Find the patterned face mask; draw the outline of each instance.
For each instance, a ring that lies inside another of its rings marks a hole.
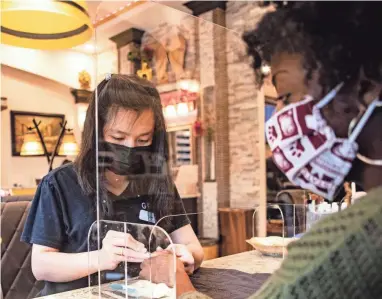
[[[332,100],[343,85],[342,82],[315,105],[312,96],[306,96],[303,101],[289,105],[271,117],[266,124],[266,137],[273,155],[273,160],[278,167],[288,178],[291,182],[326,198],[332,200],[337,190],[350,170],[358,151],[358,145],[355,141],[374,109],[376,101],[371,104],[352,131],[348,138],[338,138],[322,116],[320,110]]]

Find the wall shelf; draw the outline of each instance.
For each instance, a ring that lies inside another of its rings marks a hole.
[[[5,97],[1,97],[1,111],[6,110],[8,108],[7,103],[7,98]]]

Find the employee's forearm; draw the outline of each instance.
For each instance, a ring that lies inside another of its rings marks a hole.
[[[91,251],[93,252],[77,253],[45,252],[41,253],[37,256],[32,258],[32,270],[37,280],[43,280],[53,282],[67,282],[79,279],[85,277],[98,271],[98,251]]]
[[[195,269],[198,269],[203,261],[204,257],[204,253],[202,248],[197,244],[194,244],[192,243],[187,245],[188,250],[191,252],[194,258],[195,264]]]

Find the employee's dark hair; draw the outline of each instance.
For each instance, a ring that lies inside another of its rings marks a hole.
[[[133,75],[121,75],[115,74],[110,77],[105,79],[97,86],[98,98],[98,123],[99,153],[106,151],[102,141],[104,140],[103,129],[106,123],[114,118],[119,108],[133,110],[139,113],[147,109],[151,109],[154,115],[155,125],[153,141],[151,146],[154,159],[153,163],[156,165],[161,164],[162,167],[158,167],[156,175],[148,176],[139,180],[134,180],[129,182],[138,194],[148,194],[153,201],[154,212],[161,217],[169,215],[172,208],[175,191],[168,164],[168,145],[164,118],[159,94],[155,87],[148,81]],[[96,157],[96,94],[94,90],[91,96],[90,102],[85,121],[80,152],[75,162],[75,167],[78,174],[80,184],[84,192],[90,196],[95,197],[96,191],[96,159],[102,159],[102,157]],[[113,217],[112,206],[107,197],[105,187],[103,183],[105,179],[103,175],[104,171],[100,168],[99,174],[102,211],[106,217]]]
[[[255,30],[245,33],[243,37],[248,46],[248,53],[254,58],[253,65],[257,75],[261,77],[260,67],[264,62],[269,63],[272,56],[279,53],[298,53],[304,56],[304,66],[306,70],[306,79],[309,80],[313,70],[319,70],[320,83],[326,90],[333,87],[343,81],[351,81],[358,78],[361,68],[367,77],[378,82],[382,81],[382,41],[380,37],[382,32],[382,2],[360,1],[349,2],[307,1],[289,3],[266,15],[260,22]]]

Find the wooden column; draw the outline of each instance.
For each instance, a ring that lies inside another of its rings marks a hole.
[[[218,186],[218,191],[217,195],[219,208],[230,207],[230,161],[229,148],[228,101],[228,87],[227,64],[227,57],[226,46],[227,48],[226,36],[227,32],[225,18],[225,11],[221,8],[217,8],[213,10],[213,22],[219,26],[213,26],[214,46],[215,82],[216,87],[215,94],[215,102],[214,104],[216,116],[215,133],[216,155],[216,179]]]
[[[128,53],[132,51],[140,51],[141,42],[144,31],[136,28],[131,28],[124,31],[110,38],[114,42],[116,43],[118,52],[118,73],[123,74],[135,74],[140,67],[140,63],[135,63],[128,60]]]

